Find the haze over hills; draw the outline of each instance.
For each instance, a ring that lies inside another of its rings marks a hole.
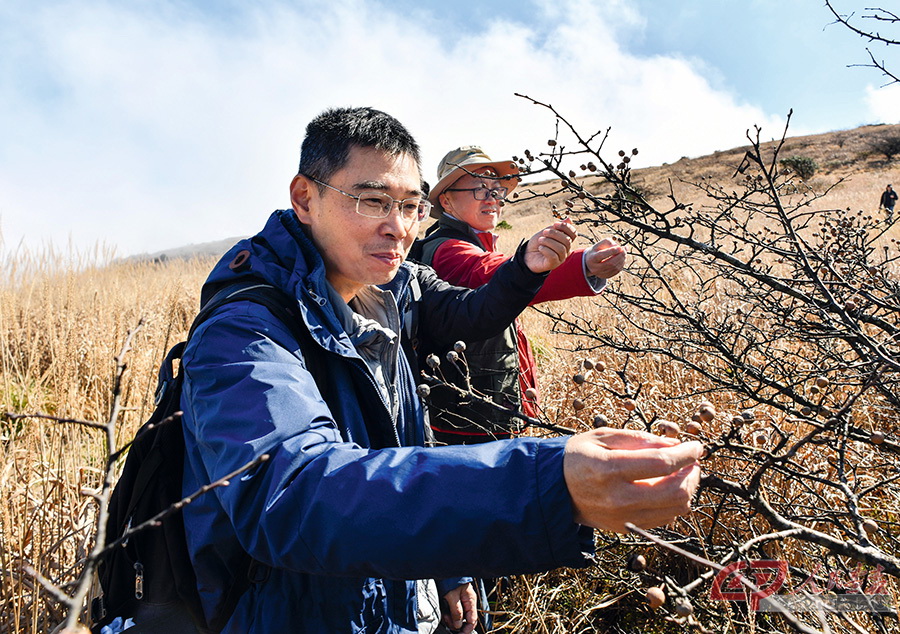
[[[814,188],[823,190],[842,179],[844,180],[819,202],[837,208],[850,207],[875,211],[880,194],[887,183],[893,183],[896,190],[900,185],[900,124],[894,125],[873,125],[822,134],[787,138],[779,155],[780,159],[795,157],[808,158],[815,162],[816,172],[807,182]],[[651,203],[662,204],[671,187],[678,191],[681,200],[689,201],[692,189],[686,184],[705,179],[723,183],[734,178],[734,173],[750,145],[746,145],[695,158],[684,157],[673,164],[633,169],[632,182],[648,195]],[[222,254],[241,238],[240,236],[133,256],[129,259],[162,261],[198,257],[214,257]],[[546,201],[533,200],[507,206],[504,216],[509,220],[546,211]],[[583,181],[587,186],[599,182],[600,177],[588,176]],[[538,192],[545,188],[541,182],[528,186]],[[770,150],[778,141],[769,141],[762,145]],[[616,148],[607,148],[602,154],[614,154]]]

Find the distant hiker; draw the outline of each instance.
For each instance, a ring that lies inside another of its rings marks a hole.
[[[898,198],[898,194],[892,189],[892,185],[888,184],[880,199],[880,207],[886,210],[888,219],[891,219],[896,202]]]
[[[448,152],[437,166],[438,181],[429,194],[433,217],[438,219],[413,246],[409,258],[433,267],[440,278],[452,284],[475,289],[487,284],[494,272],[510,258],[497,249],[498,236],[493,231],[500,221],[504,200],[518,184],[519,166],[510,159],[494,161],[479,146],[463,146]],[[432,387],[428,402],[430,421],[436,440],[445,444],[473,444],[511,437],[516,422],[505,410],[522,411],[531,416],[538,416],[538,397],[534,357],[528,340],[517,321],[498,335],[481,341],[470,339],[465,352],[470,378],[450,367],[443,370],[445,379],[463,389],[470,384],[473,391],[489,397],[504,409],[473,401],[447,385]],[[607,280],[621,272],[626,260],[626,249],[607,237],[586,249],[575,249],[561,266],[551,273],[531,304],[597,294],[605,287]],[[418,349],[420,361],[432,353],[443,359],[448,351],[434,346],[424,332]]]
[[[570,224],[559,222],[533,236],[478,290],[454,287],[438,279],[432,269],[404,261],[431,204],[426,198],[417,143],[397,119],[369,107],[326,110],[307,126],[298,172],[290,184],[291,207],[272,213],[259,235],[236,244],[213,269],[201,294],[205,298],[235,284],[251,282],[274,287],[292,298],[300,318],[289,327],[260,302],[232,301],[209,316],[195,330],[183,352],[184,492],[193,492],[266,454],[269,459],[183,508],[184,532],[204,610],[210,618],[232,603],[223,579],[250,559],[249,588],[239,594],[222,631],[229,634],[293,632],[366,632],[370,634],[429,634],[436,631],[442,603],[446,625],[465,634],[475,630],[477,606],[470,576],[502,576],[590,565],[594,542],[591,527],[623,532],[627,521],[646,528],[662,525],[688,510],[699,483],[702,445],[631,430],[604,428],[558,438],[519,438],[468,447],[426,447],[426,428],[410,344],[420,332],[444,339],[487,338],[507,327],[538,291],[547,273],[565,261],[576,235]],[[133,615],[140,631],[163,631]]]

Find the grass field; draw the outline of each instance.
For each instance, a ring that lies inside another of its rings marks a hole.
[[[127,365],[120,401],[124,408],[118,427],[118,443],[128,439],[150,412],[156,369],[167,348],[184,336],[198,305],[199,289],[214,260],[172,260],[162,263],[115,261],[106,253],[77,254],[48,251],[0,253],[7,274],[0,290],[0,413],[34,413],[104,422],[110,414],[116,360],[128,332],[137,329],[131,349],[123,355]],[[93,535],[95,508],[84,492],[96,491],[102,482],[105,451],[103,434],[78,425],[2,416],[0,426],[0,632],[48,633],[64,618],[56,602],[43,593],[24,569],[29,566],[62,587],[76,577]],[[652,616],[643,602],[640,579],[624,567],[630,550],[608,536],[600,536],[602,565],[583,573],[560,571],[516,579],[498,610],[502,631],[534,632],[647,631],[680,631],[683,626]],[[630,416],[608,390],[574,384],[571,379],[585,357],[604,362],[608,371],[594,376],[597,383],[613,386],[626,358],[606,350],[578,351],[581,342],[554,335],[552,319],[530,310],[521,318],[537,353],[546,419],[574,429],[590,428],[593,415],[604,411],[613,426],[625,426]],[[871,136],[900,126],[883,126],[790,141],[786,153],[813,157],[821,167],[810,183],[818,188],[845,178],[821,203],[826,208],[853,208],[876,214],[876,202],[887,181],[900,185],[900,166],[871,152]],[[679,395],[702,393],[707,386],[692,374],[657,357],[630,359],[629,371],[642,377],[647,408],[669,411],[673,419],[688,419],[695,403],[676,399]],[[634,179],[653,201],[663,204],[670,185],[686,198],[696,194],[679,179],[728,179],[744,152],[735,150],[665,166],[635,170]],[[507,207],[506,218],[511,228],[502,231],[502,248],[510,252],[516,244],[552,221],[546,200]],[[619,325],[602,297],[574,299],[557,308],[589,317],[598,327],[612,329]],[[648,549],[651,564],[676,577],[695,572],[694,564]],[[754,631],[754,622],[727,617],[716,625],[717,631]],[[681,519],[683,531],[703,532],[703,516]],[[577,396],[590,404],[585,411],[574,411],[572,402]],[[716,404],[721,411],[738,406],[723,397]],[[900,232],[895,226],[888,238],[893,242]],[[886,631],[900,631],[894,621]]]

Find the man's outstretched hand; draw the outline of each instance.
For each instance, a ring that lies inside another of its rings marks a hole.
[[[651,528],[669,523],[677,516],[689,512],[691,499],[699,484],[701,470],[698,462],[705,451],[703,445],[696,441],[681,443],[677,440],[638,431],[602,428],[573,436],[567,443],[564,461],[564,475],[573,503],[576,521],[584,525],[616,532],[626,532],[625,523],[630,522],[642,528]]]

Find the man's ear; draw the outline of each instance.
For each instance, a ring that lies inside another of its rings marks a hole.
[[[438,201],[443,209],[445,211],[449,212],[452,210],[452,206],[450,203],[449,197],[447,193],[441,193],[438,197]]]
[[[297,174],[293,179],[290,186],[290,196],[293,209],[300,222],[304,224],[311,224],[310,219],[310,200],[317,192],[311,191],[314,186],[313,182],[301,174]]]

